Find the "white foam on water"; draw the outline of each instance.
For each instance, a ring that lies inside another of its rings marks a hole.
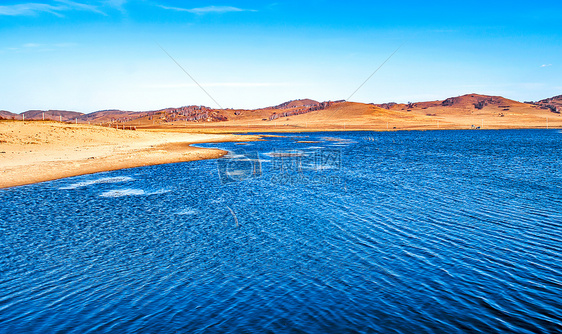
[[[233,158],[232,161],[253,162],[259,162],[262,160],[260,159],[255,159],[249,158],[245,156],[239,156],[241,157]]]
[[[230,176],[241,176],[251,173],[248,170],[244,169],[241,169],[237,170],[228,170],[227,173]]]
[[[317,166],[315,165],[308,168],[306,169],[309,169],[317,171],[322,170],[326,170],[335,169],[336,167],[337,166],[325,165],[321,165]]]
[[[237,154],[230,152],[229,152],[223,157],[233,159],[239,159],[246,158],[246,155],[241,154]]]
[[[298,151],[292,150],[294,151],[276,151],[264,153],[265,156],[272,158],[290,158],[308,156],[306,155],[309,155],[302,151]]]
[[[181,210],[175,213],[177,215],[196,215],[200,212],[198,210],[191,208],[188,208]]]
[[[105,192],[100,195],[100,197],[109,197],[113,198],[129,196],[136,196],[143,195],[147,194],[143,191],[145,190],[137,189],[125,189],[121,190],[113,190]]]
[[[105,178],[101,178],[96,180],[85,181],[72,184],[68,186],[59,188],[61,190],[70,190],[77,189],[97,184],[108,184],[126,182],[134,181],[134,179],[130,177],[109,177]]]
[[[323,140],[327,142],[332,142],[333,144],[331,145],[335,145],[340,144],[340,145],[347,144],[354,144],[358,142],[350,139],[331,137],[322,137],[322,141]]]
[[[326,141],[339,141],[344,140],[343,138],[333,137],[321,137],[321,140]]]
[[[171,191],[171,190],[162,189],[154,192],[145,192],[144,190],[140,189],[123,189],[119,190],[113,190],[105,192],[100,195],[100,197],[113,198],[125,197],[130,196],[145,196],[161,194],[167,193]]]

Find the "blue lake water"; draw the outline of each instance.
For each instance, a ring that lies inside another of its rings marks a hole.
[[[404,333],[553,333],[562,331],[562,133],[556,130],[496,131],[366,132],[290,134],[244,145],[228,143],[201,146],[220,147],[232,152],[224,159],[146,167],[82,176],[0,191],[0,333],[33,332],[37,333],[132,332],[318,333],[377,332]]]

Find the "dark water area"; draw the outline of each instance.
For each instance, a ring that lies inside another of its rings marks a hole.
[[[259,332],[282,333],[554,333],[562,331],[562,133],[557,130],[360,132],[290,134],[244,145],[229,143],[200,145],[221,148],[232,152],[223,159],[136,168],[64,179],[0,191],[0,332],[5,333],[140,333],[250,333]]]

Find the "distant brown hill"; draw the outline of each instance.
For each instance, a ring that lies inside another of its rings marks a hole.
[[[558,95],[551,98],[546,99],[533,103],[542,109],[547,109],[554,113],[560,114],[562,111],[562,95]]]
[[[550,98],[538,101],[540,103],[547,103],[554,102],[561,103],[562,101],[562,95],[558,95]]]
[[[123,122],[131,125],[154,124],[152,125],[165,124],[178,124],[187,122],[204,123],[208,123],[230,121],[239,121],[244,122],[256,120],[265,120],[270,121],[278,118],[299,115],[327,108],[335,102],[320,102],[309,99],[300,99],[286,102],[276,106],[259,109],[250,110],[238,109],[215,109],[204,106],[186,106],[178,108],[168,108],[160,110],[128,114],[119,111],[104,113],[103,121],[108,122]],[[109,116],[113,116],[110,121]],[[99,122],[100,118],[95,120]],[[88,117],[84,115],[84,119]]]
[[[288,101],[273,107],[265,108],[263,109],[288,109],[302,107],[310,107],[317,106],[321,103],[319,102],[314,100],[308,99],[298,99],[300,100],[296,100]]]
[[[13,113],[8,111],[2,110],[0,110],[0,119],[18,119],[19,115]]]
[[[26,120],[43,120],[43,116],[45,120],[68,121],[74,120],[84,114],[82,113],[72,111],[56,110],[45,110],[47,111],[39,110],[29,110],[19,114],[17,114],[7,111],[2,110],[0,113],[0,117],[5,119],[9,119],[22,120],[24,115]]]
[[[47,111],[39,110],[30,110],[19,114],[21,119],[21,115],[25,115],[25,120],[42,120],[44,115],[45,120],[53,120],[58,121],[60,120],[65,121],[70,121],[74,120],[84,114],[82,113],[73,111],[55,110],[45,110]]]
[[[552,124],[561,121],[562,95],[534,102],[520,102],[501,97],[473,93],[449,98],[442,100],[406,103],[365,104],[342,101],[319,102],[311,99],[303,99],[288,101],[277,105],[259,109],[216,109],[204,106],[188,106],[147,111],[102,110],[87,114],[72,111],[50,110],[46,111],[32,110],[23,113],[26,119],[42,119],[44,113],[46,119],[72,121],[77,119],[79,123],[119,124],[144,127],[173,126],[206,126],[211,127],[227,123],[242,127],[257,123],[266,126],[284,124],[297,124],[301,127],[311,125],[341,127],[350,126],[370,128],[396,128],[391,123],[398,123],[409,128],[424,127],[432,125],[466,128],[486,124],[498,127],[523,127],[530,122],[538,124],[548,121]],[[7,119],[21,119],[22,114],[14,114],[8,111],[0,111],[0,117]]]
[[[125,111],[119,110],[102,110],[86,114],[81,115],[78,119],[79,122],[86,122],[101,123],[112,122],[116,121],[123,122],[130,121],[144,116],[148,114],[148,112]]]
[[[410,111],[416,109],[420,109],[424,110],[429,109],[437,109],[448,110],[446,108],[451,109],[464,110],[467,112],[471,112],[474,110],[481,110],[485,108],[491,108],[495,110],[500,109],[508,109],[512,107],[520,107],[525,106],[529,107],[529,104],[527,104],[504,98],[500,96],[492,96],[476,94],[468,94],[456,97],[452,97],[442,100],[423,102],[417,102],[405,104],[388,103],[376,105],[379,107],[390,110],[403,110]]]

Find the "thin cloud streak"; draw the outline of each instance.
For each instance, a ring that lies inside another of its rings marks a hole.
[[[244,12],[248,11],[252,12],[256,12],[256,10],[248,9],[244,9],[231,6],[210,6],[197,8],[193,8],[189,9],[187,8],[171,7],[162,5],[158,5],[158,7],[168,10],[183,12],[188,12],[194,14],[201,15],[211,13],[217,13],[240,12]]]
[[[1,50],[3,53],[8,51],[13,52],[24,52],[28,53],[31,52],[35,52],[54,51],[57,49],[78,46],[78,44],[74,43],[63,43],[49,44],[29,43],[25,43],[18,47],[8,47]]]
[[[119,11],[123,14],[127,14],[127,12],[125,8],[126,3],[127,5],[128,0],[107,0],[103,2],[103,5],[115,9]]]
[[[78,10],[94,12],[99,14],[106,15],[103,11],[99,10],[97,6],[80,3],[68,0],[56,0],[57,2],[62,3],[68,6],[68,10]]]
[[[42,13],[48,13],[60,17],[64,17],[62,12],[75,10],[80,11],[87,11],[97,13],[102,15],[106,15],[103,11],[99,10],[96,6],[85,4],[67,0],[57,0],[55,4],[50,4],[30,3],[0,6],[0,16],[33,16]]]
[[[83,11],[94,12],[106,16],[108,15],[97,6],[69,0],[55,0],[52,4],[34,3],[28,3],[0,6],[0,16],[34,16],[43,13],[48,13],[60,17],[64,17],[64,12],[73,11]],[[210,6],[194,8],[186,8],[157,5],[159,7],[168,10],[182,12],[186,12],[198,15],[210,14],[214,13],[217,14],[237,12],[255,12],[258,10],[240,8],[232,6]],[[114,8],[124,12],[123,7],[129,0],[106,0],[101,3],[100,6]]]
[[[0,6],[0,15],[9,16],[24,16],[35,15],[39,13],[44,12],[53,14],[57,16],[63,16],[57,12],[63,10],[64,6],[54,6],[46,4],[30,3],[26,4],[21,4],[5,6]]]

